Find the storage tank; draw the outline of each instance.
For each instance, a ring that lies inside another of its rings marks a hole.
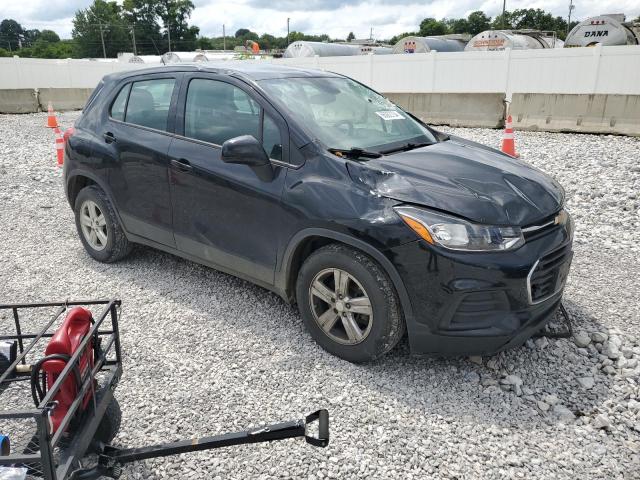
[[[158,64],[162,63],[162,57],[154,55],[139,55],[137,56],[133,56],[129,58],[128,63],[154,64]]]
[[[297,41],[290,44],[285,51],[283,55],[284,58],[311,57],[317,56],[321,57],[340,56],[351,56],[360,54],[359,46],[331,43],[303,41]]]
[[[624,14],[606,14],[585,20],[574,27],[568,35],[565,41],[565,47],[587,47],[602,44],[603,46],[626,45],[636,45],[640,43],[640,40],[635,32],[631,23],[625,23],[625,18]]]
[[[465,42],[460,39],[441,37],[428,37],[408,36],[400,39],[393,48],[393,54],[412,53],[426,53],[432,50],[440,52],[455,52],[464,50]]]
[[[361,55],[365,55],[369,54],[380,55],[390,54],[394,53],[392,47],[383,46],[379,46],[361,45],[359,48]]]
[[[532,31],[494,30],[488,30],[480,33],[471,39],[465,48],[465,51],[501,51],[509,48],[513,50],[538,49],[553,48],[553,38],[543,36],[542,32]]]
[[[194,51],[196,52],[168,52],[162,55],[162,62],[166,64],[172,63],[189,62],[199,62],[208,61],[206,55],[202,52]]]

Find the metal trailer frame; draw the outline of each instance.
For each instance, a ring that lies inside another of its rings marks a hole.
[[[312,446],[325,447],[329,444],[329,416],[327,410],[319,410],[302,419],[265,426],[240,432],[173,442],[139,448],[120,448],[96,443],[93,438],[113,397],[113,392],[122,374],[122,360],[118,321],[121,300],[104,300],[46,302],[0,305],[0,311],[12,310],[15,327],[15,335],[0,335],[0,340],[17,340],[18,350],[16,359],[0,377],[0,387],[7,382],[30,380],[30,375],[19,374],[19,365],[26,365],[26,356],[41,339],[54,336],[47,331],[70,306],[104,305],[104,308],[56,380],[37,407],[24,410],[0,411],[0,419],[31,419],[35,421],[39,452],[18,454],[0,455],[0,466],[28,465],[39,464],[44,480],[88,480],[106,476],[118,478],[123,464],[146,459],[237,445],[303,437]],[[92,369],[88,368],[80,378],[78,393],[56,431],[53,435],[50,415],[57,403],[52,400],[70,374],[78,375],[77,363],[94,338],[94,365]],[[23,334],[19,316],[19,310],[44,307],[59,307],[53,316],[37,334]],[[90,468],[82,468],[79,463],[91,446],[98,452],[98,463]],[[92,400],[86,410],[75,416],[90,390]],[[95,376],[100,372],[107,372],[101,387],[95,388]],[[308,435],[309,425],[318,421],[318,436]],[[109,316],[113,327],[109,330],[100,330],[101,325]],[[74,429],[63,438],[69,442],[63,445],[59,443],[70,424]],[[54,459],[54,450],[58,446],[59,460]],[[109,353],[115,354],[115,359],[108,360]],[[32,341],[25,346],[26,340]]]
[[[0,466],[40,464],[44,480],[54,480],[67,478],[71,471],[85,454],[90,445],[107,408],[113,397],[113,392],[122,374],[122,361],[118,322],[120,300],[99,300],[75,301],[45,302],[0,305],[0,310],[12,310],[15,327],[15,335],[0,335],[0,340],[17,340],[18,350],[16,359],[0,378],[0,385],[7,382],[30,380],[30,376],[19,375],[13,376],[19,364],[26,365],[26,355],[44,338],[50,338],[54,334],[47,332],[60,316],[71,306],[105,305],[103,311],[95,318],[91,328],[67,363],[65,367],[38,406],[28,410],[0,411],[0,419],[35,419],[39,453],[19,454],[13,453],[7,456],[0,456]],[[92,338],[100,340],[101,348],[100,352],[94,351],[94,365],[92,369],[88,368],[82,376],[78,394],[70,406],[57,431],[52,435],[52,426],[49,416],[55,405],[52,400],[68,377],[75,372],[81,356],[89,345]],[[19,316],[20,310],[45,307],[59,307],[51,318],[37,334],[23,334]],[[86,411],[81,413],[79,421],[72,434],[68,445],[62,446],[60,442],[66,429],[74,419],[88,391],[91,391],[92,400]],[[94,388],[94,380],[98,372],[106,372],[105,384],[99,389]],[[101,325],[109,315],[112,323],[112,330],[100,330]],[[53,454],[54,449],[60,445],[60,458],[56,465]],[[108,360],[109,353],[115,353],[115,360]],[[25,346],[26,340],[32,341]]]

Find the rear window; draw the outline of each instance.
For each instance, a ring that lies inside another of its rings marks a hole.
[[[82,111],[84,112],[87,111],[103,88],[104,86],[104,81],[101,81],[93,91],[89,97]]]
[[[126,84],[120,91],[118,95],[112,104],[110,111],[110,115],[114,120],[124,121],[126,104],[131,84]]]

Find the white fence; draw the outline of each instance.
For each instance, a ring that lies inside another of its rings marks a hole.
[[[606,47],[534,50],[508,50],[501,52],[431,52],[427,54],[298,58],[273,60],[274,63],[323,69],[348,75],[384,93],[506,93],[509,98],[512,93],[580,94],[611,94],[640,95],[640,46]],[[93,88],[102,76],[118,70],[145,67],[139,64],[77,60],[50,60],[19,58],[0,58],[0,89],[47,88]]]

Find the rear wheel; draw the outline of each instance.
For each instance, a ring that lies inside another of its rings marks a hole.
[[[298,305],[304,321],[313,338],[326,350],[335,355],[355,363],[370,361],[390,351],[404,335],[405,327],[399,300],[390,280],[379,264],[361,251],[339,244],[331,244],[316,251],[305,261],[298,275],[296,290]]]
[[[77,196],[74,209],[77,231],[85,250],[95,259],[102,262],[109,263],[122,259],[131,252],[131,246],[116,217],[115,211],[107,195],[95,184],[82,189]]]

